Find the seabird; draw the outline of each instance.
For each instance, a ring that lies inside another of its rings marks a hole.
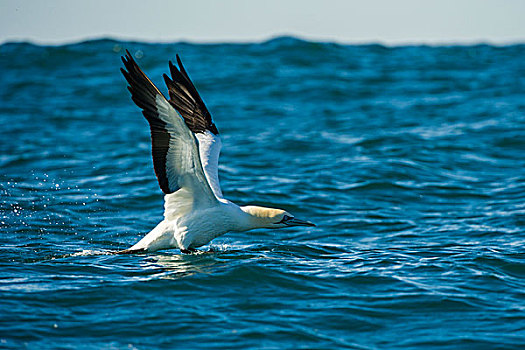
[[[220,187],[218,175],[218,162],[221,145],[218,129],[213,122],[209,112],[186,71],[179,56],[176,56],[178,67],[169,61],[170,77],[163,75],[169,94],[169,100],[164,96],[139,67],[127,49],[126,55],[121,57],[125,67],[120,70],[129,84],[128,89],[135,104],[140,108],[150,127],[151,135],[153,164],[160,188],[165,194],[164,219],[150,232],[136,244],[119,253],[151,252],[163,249],[175,248],[184,253],[191,253],[197,248],[207,244],[215,238],[231,231],[245,231],[258,228],[269,228],[274,229],[295,226],[316,226],[311,222],[298,219],[285,210],[255,206],[239,206],[224,198]]]

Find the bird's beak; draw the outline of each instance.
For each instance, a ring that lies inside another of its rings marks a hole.
[[[316,226],[315,224],[311,222],[294,218],[284,222],[284,224],[288,225],[289,226]]]

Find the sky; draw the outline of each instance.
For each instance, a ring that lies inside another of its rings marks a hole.
[[[346,43],[418,44],[469,43],[492,43],[496,44],[525,43],[525,0],[346,0],[301,0],[266,0],[262,1],[236,0],[177,0],[171,1],[149,0],[91,0],[87,1],[69,0],[0,0],[0,43],[8,41],[28,41],[41,44],[61,44],[102,37],[153,42],[172,42],[181,40],[195,42],[246,42],[261,41],[281,35],[293,35],[305,39]]]

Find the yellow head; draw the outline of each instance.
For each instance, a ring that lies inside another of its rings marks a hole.
[[[284,210],[278,209],[255,206],[246,206],[240,208],[250,216],[252,228],[279,228],[295,226],[317,226],[310,222],[297,219],[291,214]]]

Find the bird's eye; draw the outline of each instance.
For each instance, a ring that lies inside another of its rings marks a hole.
[[[274,224],[282,224],[289,220],[293,218],[294,217],[287,216],[289,215],[284,215],[281,221],[280,221]]]

